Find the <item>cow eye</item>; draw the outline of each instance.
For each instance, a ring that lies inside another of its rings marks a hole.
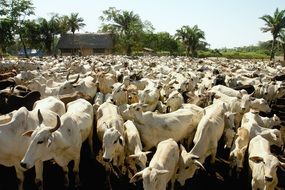
[[[117,140],[115,140],[113,144],[116,144],[117,142]]]
[[[45,141],[38,141],[37,144],[41,144]]]
[[[187,169],[185,170],[189,169],[189,167],[188,165],[185,169]]]

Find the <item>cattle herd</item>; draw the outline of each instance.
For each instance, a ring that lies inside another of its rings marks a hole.
[[[186,189],[256,189],[264,190],[285,189],[285,152],[283,148],[285,140],[285,67],[279,62],[264,60],[233,60],[221,58],[193,59],[186,57],[166,57],[146,56],[136,57],[113,55],[98,55],[86,57],[49,57],[13,60],[4,58],[0,64],[0,190],[67,189],[143,189],[147,190]]]

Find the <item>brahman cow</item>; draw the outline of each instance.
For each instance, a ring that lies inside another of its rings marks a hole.
[[[131,183],[135,182],[140,179],[144,180],[143,181],[143,185],[144,189],[151,190],[166,190],[168,182],[171,181],[171,190],[175,189],[174,188],[175,177],[179,159],[179,149],[178,145],[175,140],[171,139],[168,139],[160,142],[157,146],[157,148],[156,152],[152,158],[148,167],[137,173],[132,177],[130,181]]]
[[[78,186],[80,184],[79,173],[80,153],[82,144],[87,138],[92,152],[93,121],[93,108],[90,103],[83,99],[78,99],[74,101],[67,104],[67,112],[60,117],[57,114],[57,122],[55,127],[52,127],[51,124],[45,124],[42,116],[40,110],[38,113],[39,123],[39,127],[31,131],[27,131],[24,135],[32,137],[29,146],[21,162],[21,167],[28,169],[34,166],[36,162],[40,161],[44,161],[54,159],[57,164],[62,167],[65,175],[65,186],[69,186],[68,169],[68,163],[72,160],[74,160],[74,164],[73,171],[75,175],[75,186]]]

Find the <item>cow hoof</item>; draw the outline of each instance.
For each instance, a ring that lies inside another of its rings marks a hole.
[[[35,183],[38,189],[39,190],[43,190],[43,184],[42,180],[38,179],[35,179]]]

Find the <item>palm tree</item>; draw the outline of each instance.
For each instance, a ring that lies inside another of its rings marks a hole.
[[[271,50],[270,60],[274,59],[275,53],[276,40],[282,28],[285,28],[285,18],[284,13],[285,15],[285,10],[278,11],[278,7],[275,11],[273,16],[269,15],[264,15],[261,17],[259,18],[264,21],[265,21],[265,27],[264,27],[260,29],[264,32],[271,32],[271,33],[273,37],[272,43]]]
[[[102,29],[105,31],[110,31],[117,34],[119,38],[123,39],[124,45],[125,43],[126,51],[127,55],[131,55],[132,51],[132,48],[137,41],[142,31],[144,26],[139,16],[139,15],[133,13],[133,11],[126,11],[116,10],[116,9],[112,7],[107,10],[103,11],[103,15],[99,18],[103,21],[108,21],[112,23],[108,24],[103,24]]]
[[[196,25],[191,28],[190,26],[182,26],[182,28],[177,30],[176,29],[176,34],[175,34],[177,38],[178,39],[182,41],[186,47],[186,56],[189,56],[191,51],[191,57],[196,57],[197,55],[197,50],[199,46],[202,42],[201,39],[205,39],[205,33],[200,29],[199,29],[197,25]]]
[[[277,38],[280,45],[282,49],[283,53],[283,59],[285,63],[285,30],[282,30],[279,35],[278,38]]]
[[[80,13],[71,13],[70,17],[68,18],[68,22],[69,30],[72,32],[73,36],[73,55],[74,53],[74,35],[75,31],[80,29],[85,26],[85,23],[83,23],[84,19],[82,17],[78,17],[78,14]]]

